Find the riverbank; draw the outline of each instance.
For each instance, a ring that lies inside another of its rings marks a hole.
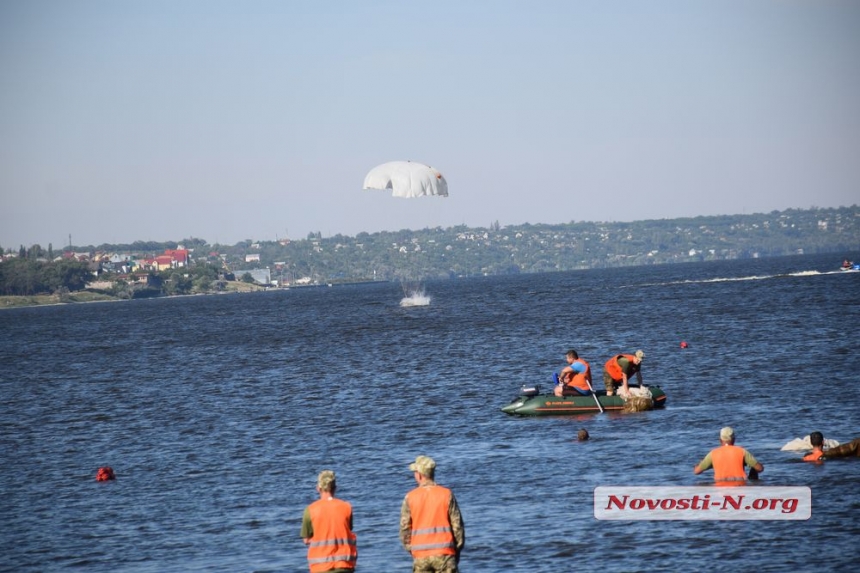
[[[86,290],[60,295],[0,296],[0,310],[5,309],[38,306],[100,302],[116,302],[129,299],[120,298],[100,291]],[[266,287],[239,281],[228,281],[223,291],[213,291],[205,293],[196,293],[200,295],[251,292],[266,290]],[[179,296],[197,296],[195,295],[175,295]]]
[[[41,295],[19,296],[0,296],[0,310],[25,307],[98,302],[116,302],[130,299],[113,296],[102,291],[85,290],[63,295]],[[241,281],[225,281],[223,290],[177,295],[162,295],[158,298],[169,296],[173,297],[188,296],[216,295],[254,292],[277,289],[287,290],[292,289],[329,287],[353,284],[365,284],[387,282],[381,281],[365,280],[367,281],[335,281],[323,284],[293,285],[286,287],[269,287]]]

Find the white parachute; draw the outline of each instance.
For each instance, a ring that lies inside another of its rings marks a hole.
[[[794,440],[790,441],[781,447],[781,451],[811,451],[813,448],[809,434],[803,438],[795,438]],[[839,445],[839,441],[828,439],[824,439],[824,444],[825,449],[829,449]]]
[[[423,164],[409,161],[394,161],[379,165],[371,170],[365,177],[363,189],[391,190],[394,197],[409,198],[427,196],[448,196],[447,182],[440,172],[434,168]]]

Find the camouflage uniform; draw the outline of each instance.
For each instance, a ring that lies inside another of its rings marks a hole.
[[[830,459],[844,457],[860,457],[860,438],[856,438],[850,442],[828,449],[823,452],[823,457],[826,459]]]
[[[465,544],[465,529],[460,510],[455,497],[452,491],[448,511],[448,515],[456,547],[457,555],[440,555],[414,559],[413,564],[413,573],[458,573],[459,555]],[[403,546],[407,551],[411,551],[411,529],[412,520],[409,506],[405,497],[401,507],[400,528],[400,539]],[[428,481],[421,487],[429,487],[436,484],[432,481]]]

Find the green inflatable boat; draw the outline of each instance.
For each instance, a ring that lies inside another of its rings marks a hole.
[[[594,395],[580,396],[565,396],[557,397],[550,392],[542,394],[539,386],[525,387],[521,388],[521,394],[500,409],[504,412],[511,415],[532,416],[546,416],[584,414],[602,412],[620,412],[625,411],[625,400],[618,396],[606,396],[605,390],[598,390]],[[664,391],[658,386],[646,386],[651,394],[652,408],[661,408],[665,406],[667,397]],[[630,388],[635,394],[639,386],[631,384]],[[597,400],[601,404],[598,408]]]

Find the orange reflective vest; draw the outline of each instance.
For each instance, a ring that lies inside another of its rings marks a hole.
[[[581,373],[579,372],[574,372],[574,374],[566,383],[566,385],[574,387],[586,392],[590,390],[589,384],[592,380],[592,378],[589,364],[582,359],[576,359],[573,364],[580,363],[585,366],[585,371]]]
[[[357,539],[350,527],[352,512],[351,506],[348,502],[333,498],[315,501],[308,508],[313,529],[313,536],[308,546],[308,560],[311,573],[343,568],[354,569],[357,561]]]
[[[452,495],[449,489],[439,485],[420,486],[408,493],[406,497],[412,521],[411,526],[411,540],[410,547],[413,558],[421,558],[442,555],[456,555],[456,545],[448,513]]]
[[[746,477],[744,469],[744,459],[746,451],[742,447],[725,444],[711,451],[711,455],[714,471],[714,478],[716,482],[737,482],[737,485],[742,485],[746,481]]]
[[[606,372],[609,373],[613,380],[619,381],[623,379],[624,372],[618,362],[618,358],[624,358],[630,363],[626,373],[628,378],[639,370],[639,366],[634,364],[635,357],[633,355],[625,354],[620,354],[615,356],[614,356],[606,362],[605,367]]]

